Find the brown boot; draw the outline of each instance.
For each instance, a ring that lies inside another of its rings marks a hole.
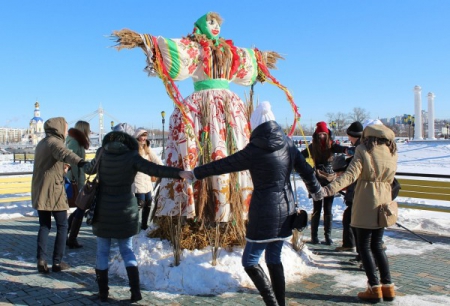
[[[368,288],[363,292],[359,292],[357,296],[362,300],[375,303],[381,302],[383,296],[382,293],[381,285],[376,285],[372,286],[368,285]]]
[[[382,289],[381,287],[383,299],[385,301],[393,301],[395,297],[395,287],[393,283],[391,284],[382,284]]]

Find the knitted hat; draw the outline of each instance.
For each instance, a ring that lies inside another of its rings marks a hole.
[[[118,123],[113,129],[113,131],[118,131],[126,133],[130,135],[131,136],[133,136],[134,132],[134,130],[129,124],[125,123]]]
[[[327,126],[326,122],[322,121],[320,123],[319,121],[316,125],[315,133],[325,133],[329,134],[329,130]]]
[[[259,125],[268,121],[274,121],[275,117],[272,111],[271,110],[271,106],[269,102],[268,101],[264,101],[259,104],[254,111],[251,116],[250,120],[251,128],[254,130]]]
[[[140,127],[136,129],[133,135],[133,137],[137,139],[144,134],[148,134],[148,132],[145,128],[141,127]]]
[[[360,138],[362,136],[363,126],[359,121],[354,121],[356,122],[351,123],[346,132],[349,136]]]
[[[383,123],[378,119],[365,119],[362,124],[364,129],[368,126],[373,125],[383,125]]]

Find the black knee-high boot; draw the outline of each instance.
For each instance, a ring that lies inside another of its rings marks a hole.
[[[140,284],[139,271],[137,266],[132,266],[130,267],[126,267],[130,287],[131,295],[131,301],[134,302],[138,301],[142,299],[142,297],[140,289]]]
[[[265,273],[259,264],[249,267],[245,267],[246,274],[247,273],[262,297],[266,305],[277,306],[278,304],[276,299],[271,285]]]
[[[267,264],[272,285],[273,290],[279,306],[285,306],[285,282],[284,269],[282,263],[278,264]]]
[[[71,228],[68,239],[67,238],[66,244],[70,249],[79,248],[83,247],[83,245],[79,244],[77,240],[77,237],[79,233],[82,223],[83,219],[81,219],[74,217],[71,224]]]
[[[148,221],[150,213],[150,207],[151,203],[150,201],[146,201],[143,203],[142,214],[141,229],[146,230],[148,227]]]
[[[108,269],[104,270],[101,270],[95,269],[96,275],[96,279],[99,289],[99,294],[98,294],[101,301],[102,302],[106,302],[108,299],[109,290],[108,283]]]
[[[325,215],[324,218],[324,226],[325,244],[327,245],[331,245],[333,244],[333,240],[331,239],[331,235],[332,225],[333,215]]]

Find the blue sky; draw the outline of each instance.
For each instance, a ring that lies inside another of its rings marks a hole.
[[[351,112],[354,107],[364,108],[374,117],[384,118],[414,112],[414,85],[422,86],[422,108],[427,110],[427,92],[435,93],[435,113],[437,119],[450,119],[450,17],[450,0],[409,1],[402,0],[328,1],[171,1],[22,1],[4,1],[0,13],[0,30],[2,43],[0,49],[0,127],[26,127],[33,115],[35,101],[39,100],[43,119],[63,115],[72,125],[76,120],[88,118],[101,104],[106,111],[105,124],[108,128],[111,120],[125,122],[138,126],[161,128],[161,110],[169,116],[174,106],[158,78],[150,78],[143,72],[145,57],[140,49],[117,51],[111,47],[115,43],[107,37],[114,30],[125,28],[170,38],[179,38],[191,32],[195,21],[208,11],[218,12],[224,19],[220,36],[234,41],[235,45],[276,51],[286,57],[272,73],[279,81],[290,89],[302,115],[301,123],[308,126],[322,120],[327,120],[326,113]],[[293,115],[282,91],[272,85],[259,83],[255,87],[256,98],[271,101],[277,120],[283,124],[292,122]],[[184,97],[193,91],[192,79],[177,83]],[[243,99],[249,88],[237,86],[231,86]],[[91,120],[93,130],[98,129],[98,116]]]

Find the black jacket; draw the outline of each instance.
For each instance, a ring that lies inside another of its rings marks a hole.
[[[307,149],[302,150],[301,153],[305,158],[311,157],[314,162],[315,168],[330,174],[334,173],[332,165],[335,153],[345,153],[347,148],[348,147],[340,145],[333,141],[331,147],[331,151],[332,155],[327,158],[316,156],[310,156],[312,153],[312,148],[313,144],[311,142]],[[324,179],[317,177],[322,186],[327,186],[330,182]],[[313,134],[313,139],[317,138]]]
[[[260,125],[252,132],[249,144],[242,150],[232,155],[194,169],[194,174],[198,180],[209,176],[238,171],[249,170],[253,181],[254,189],[250,204],[246,237],[250,241],[270,241],[279,240],[290,236],[292,232],[290,225],[291,221],[291,216],[294,212],[294,205],[293,194],[290,182],[290,175],[293,167],[300,174],[306,185],[309,192],[314,193],[319,192],[320,186],[315,177],[313,168],[309,165],[291,141],[284,133],[279,125],[273,120]]]
[[[99,192],[97,196],[93,226],[93,232],[95,236],[106,238],[115,238],[122,239],[131,237],[139,232],[139,212],[136,198],[131,191],[131,187],[137,172],[142,172],[152,176],[172,178],[179,178],[180,169],[158,165],[147,160],[141,157],[138,152],[138,145],[137,140],[125,133],[121,132],[111,132],[104,136],[102,144],[102,148],[97,151],[96,156],[91,163],[84,166],[85,173],[89,174],[95,171],[94,167],[96,160],[98,160],[99,151],[104,147],[104,151],[100,158],[99,173]]]

